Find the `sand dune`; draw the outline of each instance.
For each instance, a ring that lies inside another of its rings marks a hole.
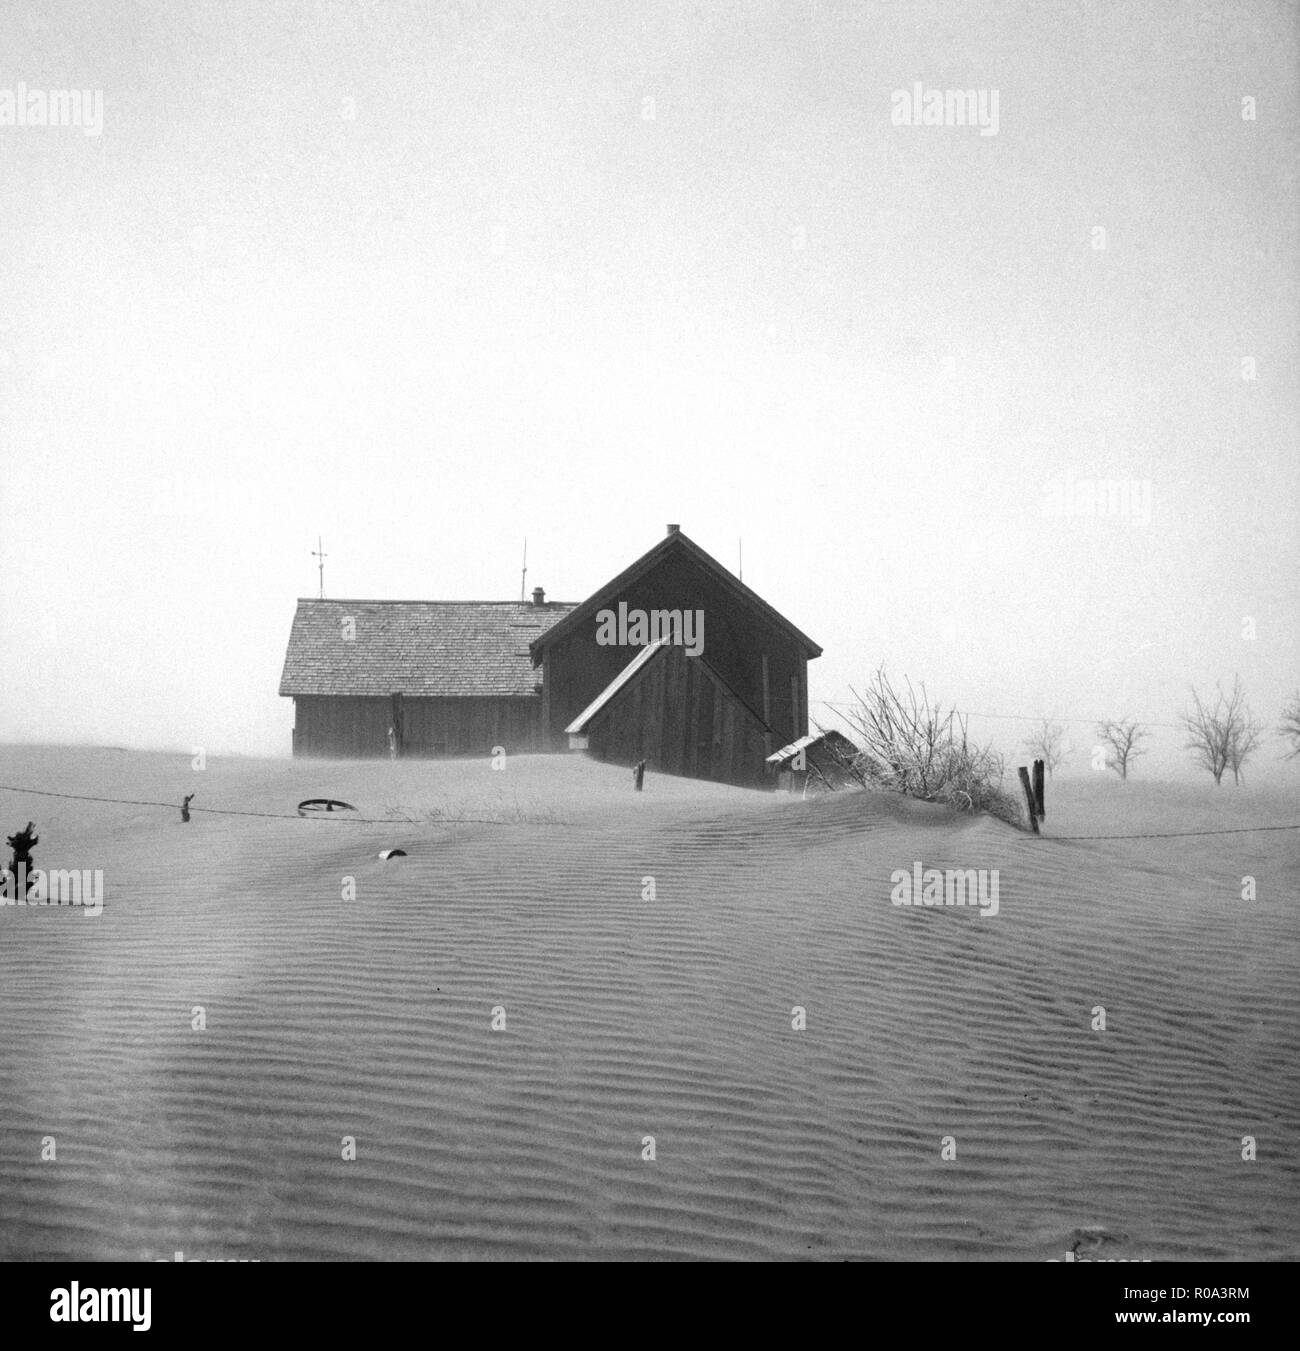
[[[456,813],[490,821],[372,825],[196,815],[0,792],[3,833],[36,820],[38,865],[104,869],[105,911],[96,919],[67,908],[0,908],[0,1256],[7,1258],[219,1258],[1061,1258],[1069,1247],[1096,1257],[1300,1257],[1298,840],[1293,832],[1140,842],[1059,843],[900,799],[846,794],[807,802],[652,775],[638,796],[627,772],[572,757],[520,757],[496,773],[485,763],[330,763],[217,760],[196,774],[185,757],[99,750],[0,747],[0,782],[66,791],[288,813],[303,796],[341,796],[369,815]],[[1113,782],[1052,788],[1049,828],[1060,835],[1213,825],[1247,799]],[[890,873],[927,867],[1000,870],[1000,913],[891,905]],[[1300,820],[1296,799],[1251,793],[1249,820]],[[1257,1137],[1258,1160],[1242,1162],[1242,1136]],[[40,1161],[42,1137],[56,1137],[57,1160]],[[1106,1007],[1107,1031],[1090,1029],[1094,1005]],[[942,1137],[956,1137],[957,1160],[940,1159]],[[1241,900],[1242,876],[1256,878],[1257,899]],[[807,1030],[791,1029],[793,1007],[807,1008]],[[356,1161],[341,1159],[343,1136],[356,1137]]]

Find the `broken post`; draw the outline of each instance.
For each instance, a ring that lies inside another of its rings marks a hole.
[[[1033,765],[1033,785],[1036,813],[1039,820],[1045,819],[1044,761],[1036,758]]]
[[[31,851],[39,841],[39,837],[34,831],[34,823],[29,821],[25,829],[7,838],[6,842],[12,848],[13,853],[8,869],[14,875],[16,888],[20,879],[27,879],[24,890],[24,895],[35,883],[31,877],[33,861]]]
[[[1038,836],[1039,830],[1035,799],[1028,769],[1020,765],[1018,772],[1025,796],[1027,804],[1028,817],[1034,833]]]
[[[190,794],[185,796],[181,805],[181,818],[183,822],[190,822],[189,802],[190,803],[195,794]]]

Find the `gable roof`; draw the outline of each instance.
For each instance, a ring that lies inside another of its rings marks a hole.
[[[280,696],[387,696],[398,691],[409,697],[533,697],[538,679],[529,655],[529,644],[574,608],[573,603],[546,602],[543,606],[513,602],[336,600],[298,599],[279,689]],[[355,639],[344,641],[344,620],[353,620]]]
[[[532,641],[530,648],[534,665],[540,663],[544,649],[552,643],[571,634],[582,624],[593,620],[597,612],[622,591],[674,552],[682,552],[709,570],[736,599],[761,613],[768,621],[788,634],[805,648],[810,658],[820,656],[823,649],[679,530],[669,534],[622,572]]]

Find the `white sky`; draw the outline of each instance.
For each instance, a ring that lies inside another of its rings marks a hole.
[[[316,594],[315,538],[324,535],[329,596],[504,600],[518,595],[521,540],[529,538],[528,584],[579,601],[658,540],[670,520],[730,567],[743,536],[746,581],[826,648],[810,669],[812,699],[841,700],[881,662],[976,712],[1174,719],[1188,688],[1240,676],[1269,726],[1299,680],[1297,218],[1300,108],[1296,6],[1285,2],[954,3],[950,0],[687,4],[23,4],[0,2],[0,89],[102,89],[104,129],[0,126],[0,737],[288,754],[292,705],[275,694],[296,596]],[[999,91],[999,129],[891,125],[891,93],[924,86]],[[1151,521],[1050,517],[1042,504],[1066,478],[1149,482]],[[1142,772],[1174,771],[1186,758],[1166,728]],[[976,721],[975,729],[1014,750],[1018,724]],[[1275,771],[1281,742],[1269,741],[1259,768]]]

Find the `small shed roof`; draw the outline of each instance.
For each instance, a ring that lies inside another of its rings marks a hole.
[[[782,748],[766,758],[766,764],[783,764],[795,757],[800,750],[806,750],[823,743],[839,749],[856,749],[850,740],[837,731],[830,731],[806,735]]]
[[[521,697],[534,695],[538,679],[528,645],[576,607],[574,603],[547,602],[540,606],[517,602],[339,600],[298,599],[279,689],[281,696],[386,696],[398,691],[409,697]]]

